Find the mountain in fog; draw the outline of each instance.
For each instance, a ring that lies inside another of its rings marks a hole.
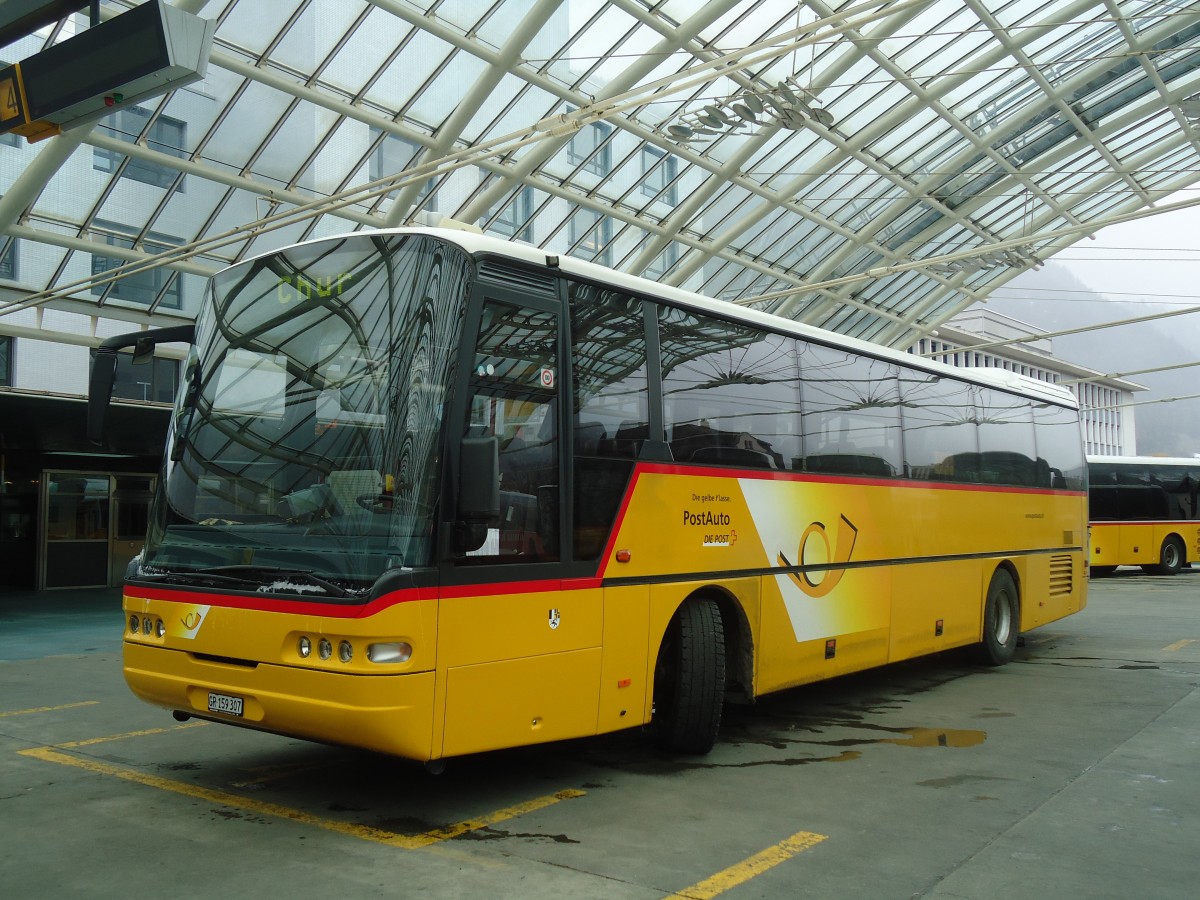
[[[1083,282],[1066,266],[1049,261],[1042,270],[1025,272],[998,290],[987,303],[988,309],[1051,332],[1177,311],[1185,307],[1173,302],[1115,300]],[[1195,313],[1052,338],[1054,357],[1109,374],[1200,361],[1200,306]],[[1142,455],[1192,456],[1200,453],[1200,398],[1139,405],[1135,408],[1137,452]],[[1127,380],[1146,386],[1147,390],[1134,393],[1134,403],[1200,394],[1200,366],[1157,373],[1127,376]]]

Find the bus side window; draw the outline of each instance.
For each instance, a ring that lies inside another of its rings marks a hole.
[[[558,318],[554,313],[488,300],[483,310],[472,378],[469,427],[482,428],[499,439],[500,505],[499,517],[488,525],[488,537],[480,548],[466,553],[463,563],[520,563],[557,561],[559,554],[559,424],[557,396],[557,370]]]
[[[569,290],[574,423],[572,459],[573,497],[573,557],[578,560],[595,560],[603,550],[636,460],[650,434],[645,328],[640,299],[587,284],[570,283]]]
[[[909,370],[902,385],[905,468],[917,477],[937,481],[967,482],[979,480],[979,442],[971,386],[939,375]]]
[[[661,306],[659,318],[664,405],[664,421],[672,457],[679,462],[761,469],[786,469],[799,453],[799,392],[797,387],[794,343],[791,338],[682,310]]]
[[[898,369],[894,364],[807,342],[797,342],[803,406],[802,427],[804,458],[798,461],[806,471],[842,475],[882,477],[894,477],[901,467]]]

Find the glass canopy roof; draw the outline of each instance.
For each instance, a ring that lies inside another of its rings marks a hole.
[[[1122,216],[1156,207],[1200,178],[1200,4],[1170,0],[895,0],[881,3],[762,0],[178,0],[177,6],[216,23],[205,79],[36,144],[0,135],[0,332],[113,333],[136,321],[169,326],[194,315],[209,275],[232,262],[291,242],[361,229],[452,221],[887,345],[904,347],[1017,274]],[[0,61],[15,62],[89,27],[85,12],[0,48]],[[103,0],[101,18],[117,16],[136,3]]]

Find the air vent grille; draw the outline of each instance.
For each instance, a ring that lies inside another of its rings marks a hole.
[[[493,259],[482,261],[479,271],[481,280],[514,289],[523,293],[551,297],[556,295],[555,277],[551,274],[523,268]]]
[[[1050,558],[1049,584],[1049,595],[1054,597],[1072,594],[1074,581],[1073,560],[1070,555],[1057,555]]]

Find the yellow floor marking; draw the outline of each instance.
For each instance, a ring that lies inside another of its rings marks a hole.
[[[809,832],[801,831],[779,843],[672,896],[666,900],[707,900],[743,883],[825,840],[827,836]]]
[[[1196,641],[1194,639],[1184,639],[1173,643],[1164,648],[1165,651],[1175,651],[1180,650]]]
[[[97,705],[100,701],[84,701],[62,705],[42,707],[20,710],[0,712],[0,718],[19,715],[57,711],[93,705]]]
[[[18,751],[21,755],[115,777],[219,805],[227,806],[258,814],[295,821],[344,835],[404,849],[418,849],[481,828],[550,806],[562,800],[583,796],[583,791],[565,790],[477,818],[418,835],[402,835],[369,826],[329,820],[298,809],[239,796],[222,791],[177,781],[102,761],[69,755],[49,746]]]
[[[130,738],[169,733],[180,730],[208,725],[208,722],[196,721],[170,727],[150,729],[82,740],[51,745],[57,749],[71,749]]]

